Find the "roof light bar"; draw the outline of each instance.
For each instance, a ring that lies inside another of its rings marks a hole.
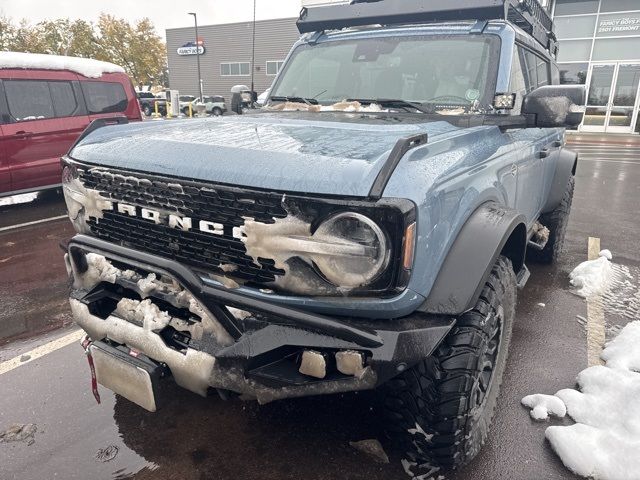
[[[341,29],[351,27],[376,24],[386,25],[468,20],[492,20],[497,19],[508,20],[532,35],[538,42],[555,55],[557,51],[557,44],[553,28],[553,22],[548,14],[540,5],[537,0],[359,0],[355,0],[350,3],[333,4],[318,6],[303,7],[296,25],[301,33]]]

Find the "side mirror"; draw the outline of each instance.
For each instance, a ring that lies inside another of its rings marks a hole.
[[[575,129],[579,126],[583,119],[585,109],[586,91],[584,85],[550,85],[539,87],[524,97],[522,113],[531,117],[531,126],[542,128],[565,127],[569,129]]]

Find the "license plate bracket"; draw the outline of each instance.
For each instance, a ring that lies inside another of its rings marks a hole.
[[[158,381],[163,375],[162,367],[148,360],[132,356],[123,351],[104,342],[92,342],[88,349],[93,361],[97,383],[153,413],[157,410],[157,400]]]

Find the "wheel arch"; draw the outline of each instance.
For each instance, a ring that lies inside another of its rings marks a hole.
[[[478,207],[466,221],[448,252],[437,275],[435,282],[419,310],[427,313],[457,315],[468,311],[475,305],[499,255],[509,258],[516,276],[524,266],[527,241],[527,230],[525,216],[514,210],[494,202],[487,202]]]

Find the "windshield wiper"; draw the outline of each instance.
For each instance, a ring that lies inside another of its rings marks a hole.
[[[314,98],[307,98],[295,96],[271,96],[269,101],[286,101],[293,102],[304,103],[312,105],[317,105],[318,101]]]
[[[398,99],[355,99],[351,98],[346,101],[357,101],[361,103],[370,104],[378,104],[381,106],[395,107],[407,109],[412,109],[422,113],[429,114],[434,113],[433,111],[425,109],[420,102],[411,102],[406,100]]]

